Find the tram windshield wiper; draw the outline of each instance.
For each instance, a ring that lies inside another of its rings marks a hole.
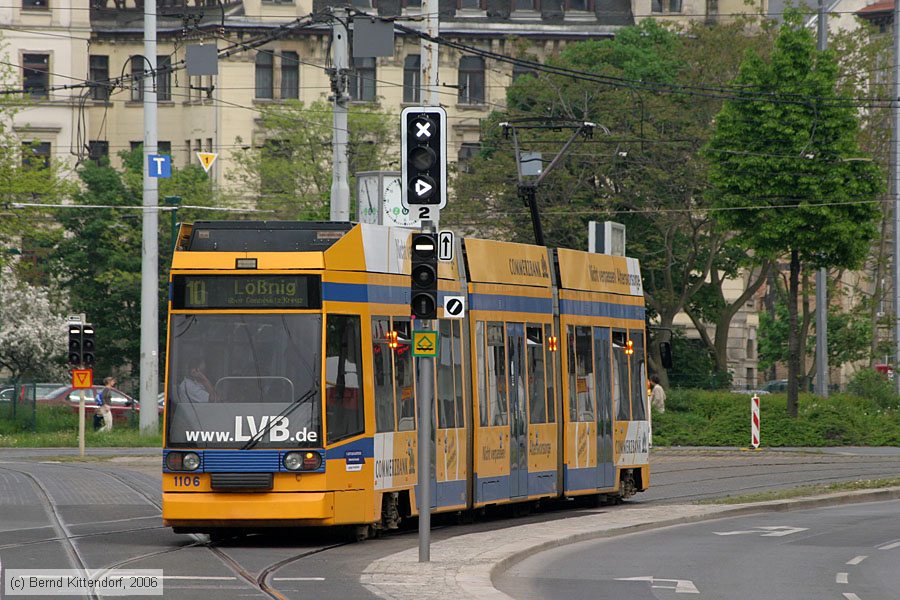
[[[314,398],[319,391],[319,386],[314,386],[290,404],[280,413],[268,422],[265,427],[258,432],[245,444],[239,450],[246,450],[254,448],[271,429],[283,418],[287,417],[301,405]]]

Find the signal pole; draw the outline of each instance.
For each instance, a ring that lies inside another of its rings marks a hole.
[[[143,78],[143,105],[144,127],[143,152],[143,196],[140,346],[140,430],[142,435],[155,435],[159,426],[156,407],[158,390],[158,329],[159,323],[158,300],[159,291],[158,256],[158,179],[150,176],[149,157],[157,153],[157,95],[154,85],[157,65],[156,0],[144,0],[144,73],[149,69],[150,75]]]
[[[822,397],[828,397],[828,366],[827,343],[827,269],[823,267],[816,272],[816,394]],[[827,17],[825,9],[824,0],[819,0],[818,27],[818,50],[824,52],[827,48]]]
[[[331,193],[330,216],[331,221],[348,221],[350,217],[350,193],[348,181],[348,162],[347,151],[349,134],[348,127],[347,87],[349,64],[349,19],[347,9],[335,8],[333,12],[332,39],[332,70],[331,74],[333,99],[333,167]]]
[[[900,1],[895,0],[893,13],[894,71],[892,102],[893,135],[892,146],[893,186],[894,207],[893,283],[894,341],[894,357],[893,364],[895,371],[894,381],[896,393],[900,394],[900,373],[896,373],[900,360]]]

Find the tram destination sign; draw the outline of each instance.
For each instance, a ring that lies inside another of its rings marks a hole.
[[[175,275],[173,279],[172,301],[174,309],[302,309],[321,308],[319,277],[311,275],[247,275],[225,276],[195,275]]]

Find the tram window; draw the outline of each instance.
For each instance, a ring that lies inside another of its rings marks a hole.
[[[439,351],[436,361],[438,412],[438,427],[443,429],[456,427],[456,414],[455,403],[456,395],[454,390],[452,332],[452,325],[450,320],[441,320],[438,325],[439,337]]]
[[[506,380],[506,358],[504,338],[503,323],[489,322],[487,326],[487,370],[486,377],[488,390],[489,408],[490,426],[504,426],[508,424]]]
[[[558,362],[556,358],[556,353],[547,351],[544,356],[548,359],[545,365],[547,392],[547,422],[551,423],[555,422],[556,391],[556,370]],[[553,334],[551,325],[544,325],[544,340],[548,340]]]
[[[462,374],[463,366],[462,353],[461,332],[462,320],[455,320],[452,322],[453,350],[453,361],[454,383],[456,402],[456,427],[461,428],[465,427],[465,411],[463,387],[463,378]]]
[[[393,329],[398,333],[398,344],[393,353],[394,357],[395,383],[395,394],[397,401],[397,422],[399,431],[410,431],[416,429],[415,404],[413,365],[411,350],[411,330],[409,320],[394,318],[393,323]]]
[[[612,417],[611,385],[610,372],[611,368],[610,359],[610,335],[609,328],[601,327],[594,327],[594,353],[595,367],[596,399],[598,403],[598,412],[601,422],[608,423]]]
[[[362,395],[360,318],[356,316],[342,315],[329,315],[327,319],[326,350],[326,402],[327,438],[330,443],[363,432],[365,427],[364,406]]]
[[[638,330],[630,330],[630,339],[633,344],[633,353],[629,357],[631,369],[631,386],[632,420],[646,420],[646,405],[647,401],[646,392],[646,372],[644,360],[644,336],[642,331]]]
[[[592,333],[591,327],[585,326],[575,326],[575,342],[577,389],[577,420],[584,422],[594,421],[595,387],[593,374]]]
[[[545,363],[543,332],[540,325],[529,324],[526,328],[527,364],[530,423],[543,423],[547,422],[546,406]]]
[[[613,397],[616,408],[616,419],[620,421],[626,421],[630,419],[629,385],[628,364],[628,357],[625,352],[627,337],[625,331],[615,329],[612,333],[613,347],[613,369],[612,373],[613,387]]]
[[[569,420],[571,422],[577,421],[577,404],[576,381],[575,333],[574,326],[567,326],[567,356]]]
[[[485,333],[485,322],[479,320],[476,324],[476,376],[478,380],[479,422],[481,427],[485,427],[489,425],[488,399],[486,381],[486,371],[485,350],[486,346]]]
[[[393,432],[395,427],[393,368],[393,359],[388,337],[390,331],[390,322],[388,317],[373,317],[372,324],[373,359],[376,420],[376,432]]]

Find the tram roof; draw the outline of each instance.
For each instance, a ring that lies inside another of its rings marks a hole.
[[[185,250],[197,252],[321,252],[326,250],[353,228],[354,224],[349,222],[252,221],[197,221],[193,225]]]

